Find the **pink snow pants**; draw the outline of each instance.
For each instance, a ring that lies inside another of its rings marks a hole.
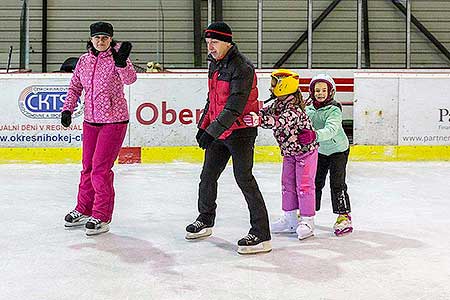
[[[315,178],[317,166],[318,154],[317,149],[306,153],[293,156],[283,156],[282,177],[282,211],[290,211],[299,209],[301,216],[309,217],[315,215]]]
[[[117,124],[104,124],[100,126],[95,126],[85,122],[83,124],[83,138],[82,161],[83,169],[81,172],[76,210],[85,215],[91,216],[105,222],[111,221],[113,211],[115,194],[113,184],[114,175],[112,168],[121,148],[124,138],[126,134],[127,124],[123,123]]]

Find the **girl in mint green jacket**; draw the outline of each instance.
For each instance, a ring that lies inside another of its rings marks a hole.
[[[334,228],[334,232],[338,237],[352,232],[353,230],[350,213],[351,212],[350,201],[345,180],[346,176],[346,168],[349,152],[349,142],[342,126],[342,109],[340,104],[334,100],[336,88],[334,81],[330,76],[324,74],[320,74],[312,78],[309,88],[312,103],[306,107],[306,112],[313,124],[314,131],[303,130],[302,134],[299,137],[300,142],[303,144],[315,141],[319,143],[319,153],[316,177],[315,179],[316,193],[316,211],[320,210],[322,192],[328,171],[330,172],[330,184],[333,212],[338,215]]]

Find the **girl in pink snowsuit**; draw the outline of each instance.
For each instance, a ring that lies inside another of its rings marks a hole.
[[[271,232],[276,233],[297,233],[300,240],[314,235],[315,195],[315,179],[318,154],[317,150],[318,145],[315,141],[308,144],[300,144],[298,137],[303,129],[313,130],[311,122],[304,110],[305,106],[299,87],[299,75],[289,70],[281,69],[272,73],[271,93],[277,98],[271,105],[264,108],[258,114],[252,113],[243,118],[247,125],[273,129],[274,135],[279,145],[283,158],[282,181],[282,204],[283,216],[271,225]],[[298,217],[298,209],[300,213],[300,221]]]
[[[113,212],[115,192],[113,186],[114,175],[112,168],[121,148],[126,133],[129,116],[127,104],[124,94],[124,84],[128,85],[136,82],[136,73],[128,57],[131,50],[131,43],[125,41],[119,45],[112,38],[114,29],[110,23],[98,22],[90,26],[91,39],[88,43],[88,52],[80,57],[73,74],[62,111],[61,122],[63,126],[68,127],[71,123],[71,115],[77,105],[77,101],[84,90],[84,115],[82,153],[82,167],[76,208],[65,216],[66,227],[85,225],[87,235],[99,234],[108,231]]]

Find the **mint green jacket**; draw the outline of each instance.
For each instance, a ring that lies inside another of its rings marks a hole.
[[[316,133],[316,140],[319,144],[319,153],[325,155],[332,155],[330,154],[346,151],[349,147],[349,142],[342,126],[342,113],[339,107],[333,105],[329,105],[316,109],[312,104],[306,107],[306,112],[312,122],[312,124]]]

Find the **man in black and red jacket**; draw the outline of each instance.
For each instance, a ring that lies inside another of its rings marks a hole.
[[[252,127],[247,127],[241,118],[250,112],[259,110],[257,80],[253,64],[250,60],[240,53],[236,46],[232,41],[232,30],[225,22],[216,22],[209,25],[205,32],[205,37],[208,48],[209,72],[208,86],[209,90],[207,102],[198,125],[199,129],[196,138],[200,147],[206,150],[199,188],[198,208],[200,213],[195,222],[187,226],[187,239],[195,239],[211,235],[216,215],[217,181],[231,157],[233,162],[233,170],[236,181],[244,196],[249,208],[251,228],[247,236],[238,241],[238,252],[242,254],[264,252],[271,251],[269,224],[267,212],[263,198],[252,172],[254,155],[254,146],[258,128]]]

